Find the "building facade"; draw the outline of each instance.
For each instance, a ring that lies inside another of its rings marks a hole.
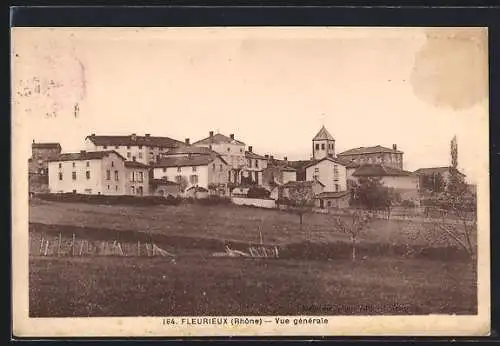
[[[118,135],[98,135],[92,134],[85,139],[86,151],[100,151],[113,150],[117,152],[129,161],[136,161],[146,164],[150,164],[158,161],[161,154],[171,150],[185,145],[185,143],[168,137],[159,137],[146,134],[143,136],[139,136],[134,133],[126,136]]]
[[[253,147],[249,146],[247,151],[245,152],[246,164],[242,174],[242,180],[248,179],[251,183],[259,185],[263,185],[263,171],[267,168],[267,164],[268,160],[265,156],[262,156],[253,152]]]
[[[144,164],[137,161],[126,161],[125,164],[126,172],[128,176],[126,187],[126,194],[131,195],[144,196],[150,194],[149,171],[149,166]]]
[[[402,170],[403,168],[403,152],[398,150],[395,143],[392,148],[387,148],[379,145],[371,147],[361,147],[348,150],[338,154],[337,157],[347,163],[351,163],[360,165],[369,164],[380,164],[389,167]]]
[[[180,184],[181,190],[185,191],[194,186],[201,187],[208,190],[215,186],[222,186],[227,184],[228,180],[228,175],[231,169],[224,159],[219,156],[203,155],[190,155],[179,157],[165,157],[153,165],[153,180],[162,179]]]
[[[228,137],[219,133],[215,134],[211,130],[208,137],[193,143],[194,146],[205,147],[218,153],[230,168],[227,179],[230,183],[240,184],[242,173],[245,169],[247,160],[246,161],[245,150],[246,146],[245,143],[235,139],[234,134],[232,134]]]
[[[400,194],[402,199],[412,201],[418,204],[420,200],[419,189],[419,177],[412,172],[402,170],[381,165],[376,165],[369,164],[360,166],[352,175],[352,178],[357,180],[358,182],[360,178],[379,178],[384,186],[395,189]]]
[[[78,153],[68,153],[60,154],[57,159],[50,160],[48,164],[49,178],[49,188],[51,193],[66,193],[116,195],[123,195],[127,194],[127,170],[125,164],[126,159],[115,151],[102,151],[92,152],[82,151]]]
[[[330,157],[324,157],[326,158],[311,162],[306,168],[306,181],[320,181],[324,186],[324,192],[338,192],[347,190],[347,171],[345,166],[339,161]]]
[[[49,191],[48,170],[48,161],[57,158],[61,152],[61,145],[58,143],[36,143],[33,139],[32,148],[32,154],[28,161],[29,190],[30,194],[41,193],[45,193]]]
[[[440,175],[444,184],[444,188],[449,183],[452,172],[453,167],[430,167],[426,168],[422,168],[418,169],[414,172],[419,178],[419,183],[420,189],[424,188],[425,184],[424,179],[436,179],[437,175]],[[458,175],[462,178],[465,178],[465,174],[462,173],[457,170]]]

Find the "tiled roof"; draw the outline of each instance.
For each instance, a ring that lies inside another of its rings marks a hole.
[[[318,180],[315,181],[290,181],[284,184],[283,183],[283,187],[300,187],[298,186],[307,187],[312,187],[316,182],[324,187],[325,185]]]
[[[322,127],[320,130],[313,139],[314,140],[330,140],[334,141],[335,140],[331,134],[329,133],[325,127],[326,126],[322,126]]]
[[[61,145],[58,143],[32,143],[32,148],[35,149],[61,149]]]
[[[208,192],[208,190],[203,187],[197,186],[192,186],[186,190],[188,191],[195,190],[195,191],[200,192]]]
[[[402,151],[396,150],[378,145],[377,146],[367,147],[360,147],[351,149],[338,154],[337,153],[338,156],[351,155],[361,155],[365,154],[382,153],[403,153]]]
[[[420,175],[438,174],[437,173],[443,174],[446,172],[450,172],[451,168],[452,167],[430,167],[428,168],[422,168],[418,169],[413,173]],[[459,174],[463,176],[465,176],[463,173],[458,171]]]
[[[161,168],[165,167],[171,167],[194,166],[204,166],[209,164],[214,161],[215,158],[209,155],[194,155],[190,157],[166,157],[162,158],[159,162],[153,164],[152,166]]]
[[[91,135],[86,137],[86,139],[90,139],[95,145],[101,146],[105,145],[112,146],[137,146],[141,145],[142,146],[157,147],[174,148],[185,145],[185,143],[168,137],[146,136],[140,136],[128,135]]]
[[[412,172],[402,170],[377,164],[366,164],[361,166],[353,172],[352,176],[365,177],[371,177],[392,176],[409,176],[413,174]]]
[[[213,155],[218,156],[220,155],[216,152],[212,150],[207,147],[200,147],[192,145],[188,145],[190,146],[185,146],[177,148],[172,149],[167,152],[163,153],[163,156],[175,155],[184,154],[189,154],[208,155]]]
[[[344,166],[346,165],[346,162],[342,160],[339,160],[335,158],[330,157],[326,157],[318,160],[312,160],[304,167],[307,168],[313,166],[325,160],[327,160],[338,164]]]
[[[256,159],[260,159],[264,160],[267,159],[267,158],[261,155],[257,154],[253,152],[247,151],[245,151],[245,157],[250,158]]]
[[[226,136],[219,133],[218,133],[214,135],[198,141],[192,144],[196,145],[203,144],[201,145],[217,144],[226,143],[230,143],[242,145],[246,144],[242,142],[235,139],[231,139],[231,138]]]
[[[125,167],[130,168],[149,168],[149,166],[140,162],[136,161],[126,161],[125,163]]]
[[[322,192],[316,195],[317,198],[340,198],[349,195],[349,192],[347,191],[342,191],[338,192]]]
[[[86,160],[90,160],[101,159],[108,156],[113,153],[123,160],[127,160],[117,152],[113,150],[108,150],[106,151],[93,151],[91,152],[83,151],[76,153],[65,153],[61,154],[56,158],[47,161],[55,162],[53,161],[71,161]]]
[[[151,183],[153,184],[151,185],[163,185],[167,186],[174,185],[180,185],[180,184],[169,180],[165,178],[160,178],[162,179],[152,179]]]

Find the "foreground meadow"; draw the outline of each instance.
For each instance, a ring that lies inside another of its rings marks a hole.
[[[452,246],[445,241],[435,241],[424,235],[430,224],[407,221],[376,220],[360,238],[360,257],[354,263],[349,256],[349,238],[334,231],[331,220],[320,214],[307,215],[304,219],[304,230],[301,234],[297,216],[281,211],[231,206],[208,206],[192,205],[143,207],[76,204],[38,201],[30,206],[30,231],[31,249],[29,273],[30,315],[34,317],[59,316],[150,316],[223,315],[356,315],[397,314],[475,314],[477,309],[476,274],[466,257],[438,256],[409,256],[389,250],[408,243],[440,254]],[[79,257],[38,256],[40,235],[46,235],[53,229],[52,239],[61,233],[68,242],[77,229],[79,240],[86,235],[95,240],[111,235],[134,241],[139,234],[151,234],[165,248],[176,254],[176,258],[83,256]],[[224,240],[246,244],[259,241],[259,230],[263,235],[264,241],[278,244],[284,248],[279,259],[211,258],[210,253],[223,250]],[[305,243],[305,230],[311,233],[310,242]]]

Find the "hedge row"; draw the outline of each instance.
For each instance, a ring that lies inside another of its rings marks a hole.
[[[158,196],[132,196],[122,195],[118,196],[102,195],[92,195],[68,193],[42,193],[37,195],[38,198],[49,201],[82,203],[114,205],[178,205],[182,203],[194,203],[202,205],[208,205],[229,204],[231,201],[227,198],[216,196],[210,196],[206,198],[199,199],[174,197],[170,195],[166,197]]]
[[[37,197],[43,200],[63,202],[74,202],[94,204],[119,205],[177,205],[181,203],[181,199],[176,197],[168,196],[167,198],[159,196],[133,196],[121,195],[117,196],[103,195],[93,195],[69,193],[45,193],[43,194],[37,194]]]

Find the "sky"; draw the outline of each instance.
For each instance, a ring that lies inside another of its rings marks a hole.
[[[77,151],[84,147],[85,136],[92,134],[150,134],[194,141],[207,137],[210,130],[228,135],[234,133],[236,138],[253,147],[254,152],[292,159],[310,159],[312,138],[323,125],[336,138],[336,153],[355,147],[378,145],[390,147],[394,144],[404,152],[404,169],[413,170],[423,167],[450,165],[450,140],[457,135],[459,167],[473,183],[488,172],[488,122],[487,33],[486,29],[374,28],[318,28],[16,28],[12,29],[13,137],[13,150],[29,158],[31,141],[61,143],[64,152]]]

